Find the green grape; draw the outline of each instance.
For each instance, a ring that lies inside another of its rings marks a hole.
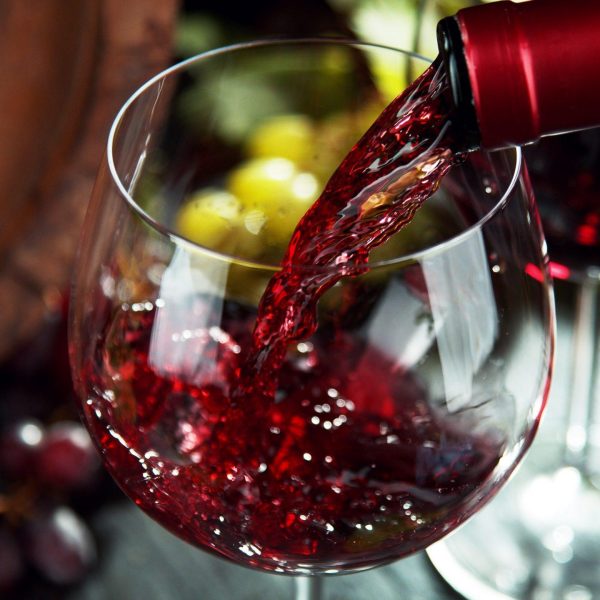
[[[256,270],[242,265],[233,263],[229,269],[226,294],[228,298],[232,298],[239,302],[257,307],[272,275],[272,272],[260,270]]]
[[[317,124],[315,138],[315,154],[312,162],[308,165],[308,169],[315,174],[323,182],[327,181],[354,145],[370,127],[380,114],[385,105],[382,99],[378,96],[367,101],[357,110],[350,110],[334,114]]]
[[[283,202],[273,211],[268,215],[267,236],[269,241],[277,245],[287,245],[296,226],[307,211],[317,198],[320,187],[318,180],[310,173],[300,173],[294,179],[291,186],[291,193],[287,200]]]
[[[249,160],[243,163],[236,169],[231,172],[228,182],[229,191],[240,199],[245,206],[264,210],[268,213],[272,208],[273,203],[277,204],[289,194],[291,183],[298,172],[297,167],[289,160],[282,158],[258,158]]]
[[[237,219],[235,236],[236,240],[235,254],[239,257],[247,260],[252,259],[263,258],[265,254],[265,242],[263,234],[267,218],[263,211],[255,208],[251,208],[242,210]]]
[[[226,253],[243,260],[262,260],[266,257],[263,231],[267,218],[260,210],[243,208],[241,203],[235,196],[224,190],[209,189],[198,192],[181,208],[176,218],[177,231],[191,240],[211,249]],[[227,296],[240,301],[257,305],[268,281],[268,274],[238,264],[232,259],[227,282]]]
[[[230,174],[228,185],[229,191],[240,199],[246,210],[255,209],[260,211],[267,217],[264,224],[267,243],[283,247],[288,242],[295,227],[300,219],[316,199],[320,188],[318,180],[310,173],[300,171],[295,164],[285,158],[257,158],[245,162]]]
[[[349,152],[353,145],[358,139],[352,127],[347,113],[344,113],[335,115],[320,123],[318,127],[316,148],[317,146],[318,151],[314,158],[314,162],[309,167],[317,176],[320,180],[326,182],[331,176],[344,157]]]
[[[235,196],[226,191],[213,189],[206,189],[198,192],[192,196],[188,202],[182,206],[175,218],[176,229],[182,236],[207,248],[226,252],[231,251],[235,243],[234,233],[241,210],[241,203]]]
[[[250,135],[247,146],[247,151],[250,157],[281,157],[303,166],[309,162],[314,151],[314,125],[309,117],[297,114],[290,114],[271,117],[258,125]]]

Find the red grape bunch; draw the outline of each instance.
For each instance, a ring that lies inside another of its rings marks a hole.
[[[33,419],[22,419],[0,430],[0,597],[11,592],[16,593],[26,580],[39,579],[42,584],[69,585],[81,580],[95,562],[97,552],[94,537],[83,519],[73,507],[77,502],[77,498],[91,489],[97,478],[99,463],[97,454],[87,433],[81,424],[70,420],[62,420],[47,426]]]

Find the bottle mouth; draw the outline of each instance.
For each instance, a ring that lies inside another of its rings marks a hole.
[[[472,87],[470,82],[469,73],[460,26],[456,17],[446,17],[439,22],[437,28],[437,35],[439,51],[449,80],[454,111],[453,119],[460,123],[461,141],[466,151],[473,151],[480,147],[481,141]]]
[[[182,73],[189,67],[218,56],[229,55],[251,49],[282,46],[291,47],[301,45],[337,45],[365,50],[392,52],[410,59],[422,61],[424,65],[432,62],[416,54],[399,49],[352,40],[315,38],[300,38],[280,40],[257,40],[215,49],[187,59],[159,73],[134,92],[118,113],[111,127],[106,150],[109,172],[120,197],[136,215],[161,237],[168,238],[174,246],[200,253],[219,261],[237,264],[252,269],[275,272],[281,269],[280,262],[267,262],[249,259],[201,245],[183,236],[162,219],[158,219],[149,212],[135,199],[131,184],[121,174],[116,150],[120,137],[126,135],[126,128],[122,130],[128,114],[149,92],[164,88],[169,78]],[[369,262],[368,270],[418,262],[434,254],[438,254],[459,243],[488,222],[509,200],[516,187],[522,172],[522,154],[519,148],[502,151],[510,156],[510,175],[505,178],[505,184],[497,199],[484,214],[458,232],[413,252],[408,252],[386,259]],[[320,272],[335,270],[340,267],[293,264],[292,268],[299,271]],[[495,152],[484,159],[492,165]],[[144,159],[141,155],[137,161],[139,168]],[[483,152],[484,157],[488,156],[488,152]]]

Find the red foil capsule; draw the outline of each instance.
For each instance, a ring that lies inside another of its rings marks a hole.
[[[576,130],[600,125],[600,0],[533,0],[517,3],[504,0],[461,10],[455,16],[440,23],[440,48],[442,55],[463,52],[463,57],[446,56],[446,61],[455,59],[467,68],[451,69],[450,76],[456,103],[470,102],[475,113],[480,145],[489,148],[524,144],[549,134]],[[457,30],[461,39],[448,43],[444,32]]]

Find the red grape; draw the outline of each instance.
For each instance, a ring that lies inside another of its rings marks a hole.
[[[99,458],[87,432],[81,424],[75,422],[63,421],[55,424],[50,427],[39,450],[37,458],[37,472],[40,480],[47,484],[58,488],[69,489],[80,488],[91,482],[99,466]]]
[[[47,513],[40,515],[28,524],[27,546],[28,556],[32,563],[46,579],[57,584],[72,584],[81,579],[95,562],[97,553],[94,539],[89,529],[77,514],[67,507],[59,507]]]
[[[26,476],[30,471],[34,463],[36,454],[44,436],[43,426],[35,420],[24,420],[16,424],[4,432],[0,440],[0,470],[7,476],[11,478],[21,478]]]

